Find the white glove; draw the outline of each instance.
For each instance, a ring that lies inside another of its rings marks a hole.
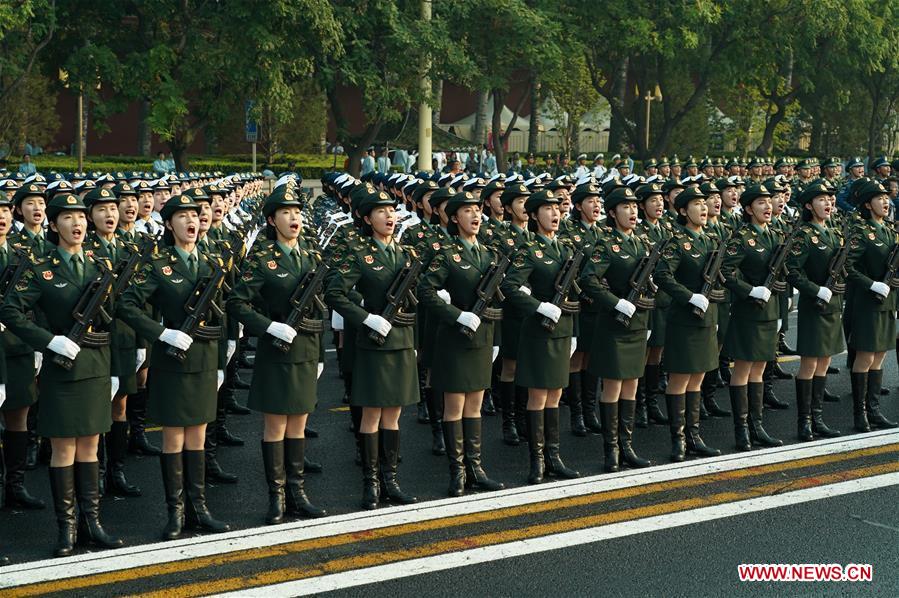
[[[225,379],[225,375],[224,370],[217,370],[217,390],[219,390],[223,384]]]
[[[615,306],[615,310],[620,312],[629,317],[632,317],[636,311],[636,306],[628,300],[624,299],[619,299],[618,303]]]
[[[518,290],[525,294],[529,296],[531,295],[531,289],[524,285],[521,285]]]
[[[458,323],[474,331],[478,331],[477,330],[481,324],[481,319],[475,314],[471,312],[466,312],[461,312],[456,321]]]
[[[159,337],[159,340],[183,351],[187,351],[193,343],[193,339],[188,335],[178,330],[166,328]]]
[[[384,318],[379,315],[373,314],[369,314],[362,323],[382,336],[386,337],[392,329],[392,325]]]
[[[880,281],[876,281],[871,284],[870,290],[880,295],[885,298],[889,295],[890,291],[890,287],[886,284]]]
[[[317,381],[321,376],[323,372],[325,365],[322,361],[317,364]]]
[[[760,286],[756,286],[751,289],[749,296],[767,303],[771,296],[771,291],[766,287]]]
[[[449,293],[445,289],[441,289],[437,291],[437,296],[443,300],[446,304],[451,304],[451,297]]]
[[[284,323],[274,321],[267,327],[266,332],[272,336],[289,344],[293,342],[297,334],[296,330]]]
[[[73,360],[76,358],[81,349],[78,344],[63,336],[54,336],[46,347],[48,349],[58,354]]]
[[[226,363],[230,361],[236,351],[237,345],[237,340],[228,340],[226,348]]]
[[[822,286],[818,288],[817,297],[826,303],[829,303],[832,297],[832,292],[827,286]]]
[[[111,401],[114,399],[120,387],[120,382],[119,377],[113,376],[111,379]]]
[[[561,315],[561,309],[557,306],[551,303],[543,302],[539,304],[536,312],[552,320],[553,322],[557,323]]]
[[[139,371],[142,366],[146,360],[146,352],[147,352],[145,348],[141,348],[136,350],[136,357],[135,372]]]
[[[492,352],[491,363],[495,362],[499,354],[500,348],[499,346],[493,346],[492,348]]]
[[[577,337],[572,337],[571,342],[570,349],[570,353],[569,357],[573,356],[573,355],[576,351],[578,346]]]
[[[39,374],[42,367],[43,357],[43,353],[39,352],[34,352],[34,357],[35,377]]]
[[[689,303],[700,309],[702,312],[706,312],[709,306],[709,302],[708,298],[701,294],[695,293],[689,298]]]
[[[6,399],[6,388],[5,384],[0,384],[0,406],[1,408]]]

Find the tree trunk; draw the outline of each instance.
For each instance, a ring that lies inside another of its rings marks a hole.
[[[477,110],[475,119],[474,134],[473,142],[477,144],[486,144],[487,116],[487,110],[489,91],[479,91],[477,98]]]
[[[504,91],[497,89],[492,90],[493,100],[492,131],[492,137],[497,167],[497,172],[506,172],[505,150],[503,146],[502,123],[502,112],[504,104]]]
[[[623,109],[625,105],[627,92],[626,86],[629,61],[629,57],[624,57],[615,72],[612,87],[612,94],[619,106]],[[615,153],[621,150],[625,136],[625,128],[621,120],[624,115],[618,115],[613,111],[610,121],[610,125],[608,149],[609,153]]]
[[[823,129],[819,111],[816,109],[810,111],[811,125],[809,149],[809,153],[812,155],[821,155],[825,153],[822,146],[823,134]]]
[[[785,99],[779,101],[775,104],[777,108],[767,121],[761,142],[755,151],[757,156],[766,156],[770,155],[773,149],[774,141],[774,136],[776,129],[786,117],[786,106],[787,102]]]
[[[139,104],[138,146],[138,154],[142,156],[150,156],[152,152],[151,144],[152,140],[150,128],[147,120],[149,115],[150,107],[150,102],[146,99],[142,99]]]
[[[347,148],[348,166],[348,172],[352,177],[358,178],[361,170],[361,159],[364,147],[357,147]]]
[[[433,102],[432,111],[432,127],[436,129],[440,124],[442,101],[443,79],[439,79],[433,82],[432,87]]]
[[[528,141],[528,153],[532,153],[536,154],[538,150],[537,146],[540,121],[539,110],[539,91],[540,85],[535,77],[533,78],[530,87],[530,111]]]

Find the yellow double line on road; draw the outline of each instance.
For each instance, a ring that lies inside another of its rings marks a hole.
[[[30,596],[92,588],[202,569],[384,539],[484,522],[491,522],[526,515],[601,503],[722,482],[732,481],[899,452],[899,442],[888,445],[704,475],[498,509],[288,543],[271,547],[247,549],[221,554],[34,584],[0,591],[0,596]],[[342,558],[304,568],[292,568],[166,589],[161,595],[172,596],[205,594],[283,582],[341,571],[501,543],[729,502],[775,493],[899,471],[899,460],[890,463],[804,478],[785,480],[738,492],[727,492],[543,524],[439,542],[408,549]]]

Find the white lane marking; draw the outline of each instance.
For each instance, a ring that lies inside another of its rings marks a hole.
[[[545,484],[507,489],[503,491],[430,501],[419,504],[343,514],[320,519],[292,522],[279,525],[237,530],[228,533],[140,545],[94,553],[16,564],[0,568],[0,588],[75,577],[273,546],[287,543],[493,510],[636,486],[844,452],[899,442],[899,430],[884,430],[864,434],[742,453],[729,454],[700,460],[654,466],[646,469],[625,471]]]
[[[273,598],[315,594],[429,573],[520,556],[534,555],[544,552],[710,521],[876,489],[899,484],[899,473],[892,473],[790,492],[640,519],[536,538],[460,551],[306,579],[214,595],[219,597],[258,596]]]

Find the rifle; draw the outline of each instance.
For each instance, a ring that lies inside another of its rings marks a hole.
[[[650,254],[641,257],[629,280],[630,290],[625,300],[640,308],[645,310],[654,308],[654,299],[645,295],[654,295],[657,289],[651,278],[665,248],[673,241],[673,236],[656,243]],[[631,317],[619,312],[616,316],[616,321],[625,327],[630,325]]]
[[[72,312],[75,323],[66,336],[75,343],[81,345],[90,334],[94,334],[91,329],[98,317],[105,323],[110,323],[113,319],[106,311],[104,307],[113,292],[113,284],[115,280],[115,274],[113,269],[106,266],[102,259],[94,262],[101,271],[101,276],[91,282],[82,294]],[[71,370],[75,362],[67,357],[59,354],[53,354],[52,362],[66,370]],[[104,333],[107,337],[110,333]]]
[[[724,282],[720,271],[725,253],[725,249],[726,241],[722,238],[706,262],[704,270],[702,274],[703,284],[700,293],[707,298],[710,302],[719,303],[723,301],[725,296],[723,291],[719,285]],[[699,318],[704,319],[706,312],[694,306],[693,314]]]
[[[414,325],[414,315],[399,311],[406,300],[414,306],[418,304],[417,298],[412,294],[412,289],[416,283],[422,269],[422,259],[412,259],[395,277],[386,294],[387,304],[380,315],[392,325],[399,323],[405,326]],[[383,346],[387,337],[381,335],[372,329],[368,334],[368,338],[379,346]]]
[[[797,218],[790,232],[778,246],[774,250],[768,264],[768,273],[762,286],[768,289],[772,292],[781,292],[786,290],[786,284],[783,279],[784,271],[784,266],[789,250],[791,244],[801,229],[803,222],[801,218]],[[753,299],[762,308],[767,302],[758,299]]]
[[[127,244],[131,252],[127,261],[120,261],[115,270],[115,277],[116,279],[113,291],[113,297],[118,298],[128,287],[134,274],[144,266],[152,257],[152,251],[160,236],[153,236],[147,235],[140,245],[132,244]]]
[[[843,239],[843,243],[831,259],[828,269],[829,273],[824,285],[834,293],[845,293],[845,282],[846,270],[845,266],[849,253],[848,235],[850,226],[850,219],[846,218],[842,228],[841,235]],[[829,304],[818,297],[815,304],[819,311],[824,311]]]
[[[489,307],[494,298],[499,301],[504,301],[504,297],[499,287],[511,262],[507,256],[501,255],[498,262],[494,260],[487,271],[480,279],[476,292],[478,298],[471,311],[479,317],[489,321],[499,321],[502,316],[502,310]],[[469,339],[474,337],[475,332],[466,326],[459,325],[459,331]]]
[[[9,289],[14,288],[30,265],[30,260],[27,251],[19,248],[13,248],[12,250],[18,258],[18,262],[15,268],[9,265],[4,270],[0,278],[0,305],[5,299]]]
[[[578,250],[566,260],[556,277],[554,283],[555,293],[551,302],[561,309],[562,313],[573,314],[579,312],[579,303],[575,301],[568,301],[567,296],[572,288],[578,295],[582,292],[577,282],[577,278],[581,264],[586,256],[582,251]],[[557,323],[551,319],[544,316],[541,322],[542,327],[549,332],[554,331]]]
[[[212,266],[213,273],[198,280],[184,308],[187,315],[179,330],[193,338],[210,309],[217,317],[221,317],[225,314],[215,301],[224,283],[228,268],[212,260],[208,263]],[[165,354],[181,362],[186,359],[186,352],[176,347],[168,346]],[[221,254],[222,264],[228,264],[233,256],[230,249],[226,249]]]
[[[883,281],[886,284],[892,289],[895,288],[899,288],[899,264],[899,243],[894,245],[894,246],[887,261],[887,271]],[[878,304],[882,304],[885,299],[883,296],[877,293],[873,293],[874,299]]]
[[[325,279],[330,269],[327,264],[319,263],[315,269],[306,273],[299,283],[288,301],[291,311],[286,319],[285,323],[296,331],[311,334],[323,332],[323,326],[320,321],[311,320],[306,317],[307,313],[314,305],[324,312],[326,308],[319,295]],[[272,342],[275,348],[285,353],[289,352],[291,344],[273,337]]]

